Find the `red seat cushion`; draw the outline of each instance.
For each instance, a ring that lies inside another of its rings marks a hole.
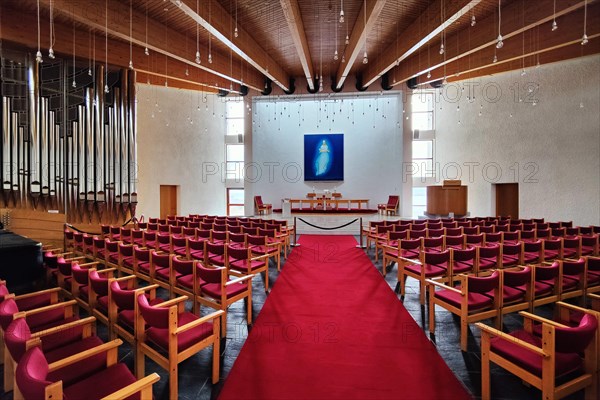
[[[30,297],[28,297],[16,300],[16,303],[20,311],[30,310],[43,307],[50,304],[51,300],[51,295],[48,293]]]
[[[218,299],[221,297],[221,283],[211,283],[209,284],[205,284],[202,288],[202,293],[205,293],[211,297]],[[248,289],[247,285],[242,283],[234,283],[226,287],[226,297],[230,298],[244,292]]]
[[[63,388],[64,399],[84,399],[91,400],[103,398],[120,389],[137,381],[135,377],[125,364],[118,363],[103,370],[89,377],[71,385]]]
[[[518,264],[519,262],[519,256],[515,255],[503,255],[502,259],[502,263],[504,267],[510,266],[514,266]]]
[[[169,281],[170,279],[170,268],[156,268],[155,271],[156,278],[157,277],[164,281]]]
[[[44,350],[49,351],[75,341],[79,340],[82,334],[82,327],[76,327],[64,331],[48,335],[44,337]],[[29,323],[29,318],[27,318],[27,322],[32,332],[39,332],[61,325],[78,320],[77,315],[66,319],[62,318],[53,322],[33,327]]]
[[[479,268],[480,270],[484,270],[494,268],[497,266],[497,259],[495,258],[480,258],[479,263]]]
[[[189,289],[193,289],[193,275],[191,274],[189,275],[185,275],[177,277],[176,280],[178,285]],[[206,284],[206,282],[200,278],[198,277],[197,276],[198,286],[199,287],[201,287]]]
[[[535,283],[534,293],[535,297],[542,296],[549,294],[553,291],[553,286],[554,285],[543,282],[537,281]]]
[[[236,271],[247,272],[248,270],[248,264],[246,260],[237,260],[230,263],[230,268],[236,270]],[[263,268],[265,265],[265,261],[254,260],[250,262],[250,271],[254,271],[258,269]]]
[[[556,259],[559,255],[559,251],[557,250],[544,250],[544,259],[547,261]]]
[[[540,259],[540,253],[538,252],[525,252],[524,255],[524,263],[535,263],[539,261]]]
[[[563,257],[566,258],[572,258],[577,257],[577,251],[576,249],[564,248],[563,251]]]
[[[500,338],[493,338],[491,341],[491,347],[493,351],[533,374],[541,377],[542,371],[542,357],[526,350],[522,347]],[[569,373],[577,371],[580,369],[582,362],[581,358],[576,354],[572,354],[556,353],[556,378]],[[535,346],[541,348],[541,338],[535,336],[525,331],[520,330],[510,333],[511,336],[515,337]]]
[[[433,265],[429,264],[419,265],[411,264],[404,267],[405,270],[410,272],[415,275],[421,275],[421,269],[424,268],[425,270],[425,277],[433,277],[440,276],[445,274],[447,270],[446,263],[438,265]]]
[[[138,265],[138,270],[144,273],[149,273],[150,267],[150,266],[149,262],[139,262]]]
[[[47,326],[56,323],[64,323],[64,308],[61,307],[56,309],[28,316],[26,319],[28,325],[32,331],[36,331],[40,330],[39,327]]]
[[[213,265],[222,266],[226,265],[225,264],[225,257],[222,255],[212,255],[214,256],[209,256],[209,263]]]
[[[482,309],[489,307],[493,305],[493,301],[490,297],[483,294],[477,293],[468,293],[468,311],[474,311]],[[452,291],[446,290],[439,290],[441,291],[436,291],[434,297],[439,299],[455,307],[460,308],[461,306],[462,296],[458,293]]]
[[[525,289],[523,285],[522,289],[520,288],[516,288],[507,286],[503,286],[503,299],[504,303],[511,303],[523,299],[525,295]],[[491,291],[486,293],[486,295],[493,297],[494,293],[495,292]]]
[[[63,380],[64,385],[68,385],[103,369],[106,364],[106,357],[105,353],[100,353],[55,371],[49,373],[47,379],[53,381]],[[51,351],[45,351],[44,345],[44,354],[49,364],[92,348],[103,344],[102,340],[96,336],[91,336]]]
[[[187,248],[185,247],[174,247],[174,254],[182,256],[186,256],[187,254]]]
[[[124,257],[122,258],[122,262],[123,266],[131,268],[133,267],[133,263],[134,257],[132,256],[127,256],[129,257]]]
[[[188,330],[177,336],[178,353],[188,348],[194,344],[210,336],[213,331],[212,323],[205,323],[194,328]],[[148,340],[152,342],[164,351],[168,351],[168,329],[149,327],[146,332]],[[190,312],[185,312],[178,315],[178,327],[200,318]]]
[[[474,267],[473,263],[475,262],[471,260],[472,261],[455,261],[453,267],[453,272],[454,274],[468,272],[468,271],[472,271]]]

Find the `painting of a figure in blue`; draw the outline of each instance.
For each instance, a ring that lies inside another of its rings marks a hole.
[[[310,134],[304,136],[304,168],[305,181],[339,181],[343,180],[343,134]]]

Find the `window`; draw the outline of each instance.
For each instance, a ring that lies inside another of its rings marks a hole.
[[[227,181],[235,186],[243,185],[244,171],[244,146],[243,142],[244,128],[244,101],[240,98],[228,99],[226,106],[226,137],[225,141],[226,145],[226,166],[225,177]]]
[[[412,140],[412,150],[413,162],[416,163],[416,167],[417,169],[414,176],[422,178],[425,177],[434,177],[433,162],[433,140]]]
[[[412,131],[419,130],[419,131],[428,130],[434,130],[434,98],[432,92],[421,92],[413,94],[411,98],[412,114]]]
[[[226,113],[227,135],[233,135],[235,136],[240,135],[244,135],[244,101],[240,98],[232,98],[227,101],[226,106]]]
[[[423,215],[426,210],[427,200],[427,196],[426,187],[413,187],[412,196],[412,218],[416,219]]]
[[[227,191],[227,216],[244,216],[244,189],[240,189],[229,188]]]
[[[244,144],[226,144],[226,180],[233,180],[237,182],[242,180],[244,176]]]

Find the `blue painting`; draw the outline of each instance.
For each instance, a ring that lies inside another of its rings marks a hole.
[[[309,134],[304,136],[304,181],[341,181],[344,179],[343,134]]]

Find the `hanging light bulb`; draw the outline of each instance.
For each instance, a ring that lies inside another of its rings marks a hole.
[[[212,64],[213,60],[212,62],[212,57],[211,53],[209,53],[208,58],[209,65],[210,64]]]
[[[345,57],[345,52],[342,56],[342,61],[341,59],[342,63],[345,63],[346,62]]]
[[[584,103],[582,102],[581,101],[579,106],[582,110],[584,107]]]
[[[521,74],[521,76],[525,76],[526,74],[526,73],[525,69],[522,69]]]
[[[581,45],[585,45],[589,42],[587,34],[584,33],[582,37]]]
[[[340,23],[344,23],[344,12],[345,11],[341,10],[340,13],[339,21]]]
[[[129,64],[128,66],[130,70],[133,70],[134,68],[132,60],[131,61],[130,59]]]
[[[336,50],[335,50],[333,59],[337,61],[339,57],[338,55],[338,51]]]
[[[493,63],[497,63],[498,59],[497,60],[497,56],[498,55],[494,54],[493,61]]]
[[[43,63],[43,60],[41,51],[38,50],[36,54],[36,61],[39,63]]]
[[[446,85],[448,83],[447,80],[446,76],[445,75],[442,81],[442,84]]]
[[[428,71],[427,76],[428,79],[432,78],[431,77],[431,73],[432,72]]]
[[[499,34],[497,38],[496,48],[499,49],[501,49],[503,46],[503,38],[501,34]]]
[[[107,84],[106,84],[104,88],[104,92],[107,93],[109,93],[109,88]]]
[[[238,28],[236,27],[235,26],[234,33],[234,37],[237,38],[239,34],[238,32]]]
[[[368,62],[367,52],[365,51],[363,55],[363,61],[362,59],[363,64],[367,64]]]
[[[186,65],[185,76],[189,76],[189,70],[187,66]]]
[[[349,43],[349,38],[348,33],[345,38],[345,44],[348,45]]]
[[[200,56],[200,52],[198,51],[197,50],[195,57],[195,62],[198,64],[202,63],[201,62]]]
[[[552,26],[551,30],[554,31],[558,29],[558,27],[556,21],[556,0],[554,0],[553,5],[553,19]]]
[[[148,47],[145,47],[144,50],[144,54],[147,56],[151,55],[150,54]]]
[[[555,20],[553,20],[552,25],[551,31],[552,29],[552,31],[556,31],[558,28],[557,24]]]
[[[323,82],[322,77],[319,81],[319,92],[323,92],[324,88],[323,86]]]
[[[92,76],[92,72],[91,68],[89,69],[88,70],[88,75],[91,76]]]
[[[53,48],[50,48],[49,51],[49,58],[51,59],[55,59],[55,56]]]
[[[475,15],[472,15],[471,20],[471,26],[475,26],[476,24],[476,19]]]
[[[444,54],[445,51],[443,41],[440,46],[439,53],[440,55]]]
[[[73,79],[72,83],[72,87],[75,88],[77,87],[77,84],[75,79]]]

